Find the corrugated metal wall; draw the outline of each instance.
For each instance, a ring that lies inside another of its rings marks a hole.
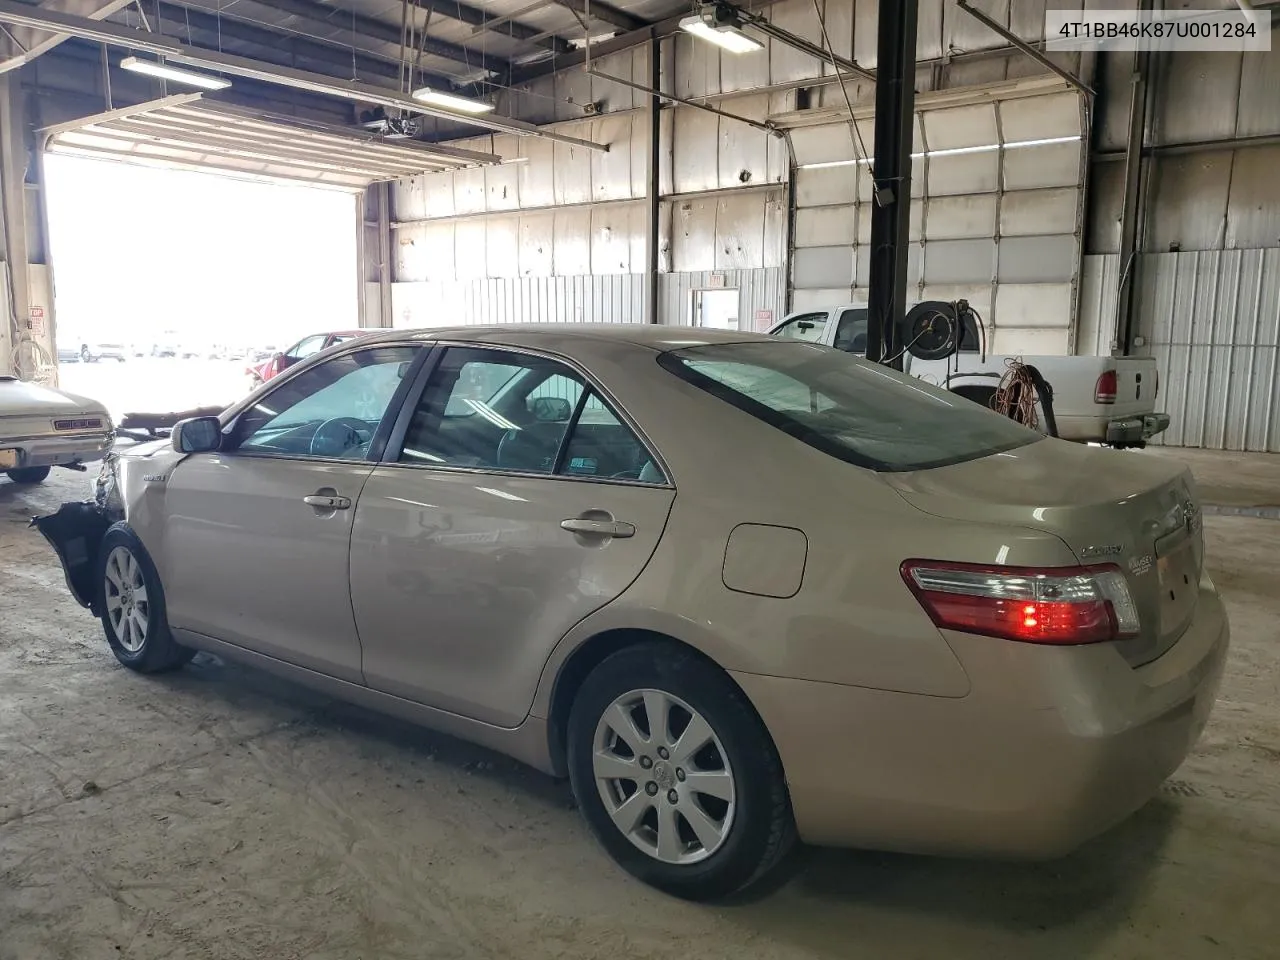
[[[1280,452],[1280,370],[1277,362],[1280,349],[1280,246],[1263,249],[1215,250],[1141,255],[1138,260],[1141,346],[1135,351],[1157,359],[1160,379],[1159,408],[1171,414],[1171,428],[1159,439],[1166,444],[1217,449]],[[1115,289],[1120,267],[1118,254],[1086,256],[1081,304],[1081,331],[1088,330],[1099,353],[1109,353],[1115,325]]]
[[[463,282],[449,281],[397,282],[392,287],[394,327],[427,327],[527,322],[534,317],[540,322],[584,322],[617,323],[642,322],[644,318],[644,274],[488,279]],[[785,274],[781,267],[671,273],[660,276],[660,314],[668,324],[691,324],[694,290],[738,290],[741,329],[764,330],[780,319],[785,308]]]
[[[530,277],[478,279],[466,281],[443,280],[394,283],[392,289],[393,327],[429,327],[527,322],[584,322],[617,323],[639,322],[643,320],[644,274],[621,274],[609,276]]]
[[[1134,273],[1138,351],[1155,357],[1160,367],[1160,407],[1171,415],[1171,428],[1160,438],[1165,444],[1221,449],[1280,452],[1280,370],[1277,366],[1280,315],[1280,144],[1247,140],[1280,136],[1280,110],[1276,109],[1275,89],[1280,82],[1280,55],[1194,51],[1158,55],[1152,77],[1156,92],[1144,175],[1147,188],[1146,217],[1139,231],[1140,252],[1126,268]],[[1079,319],[1079,352],[1110,353],[1114,346],[1117,290],[1124,271],[1118,257],[1124,164],[1115,159],[1124,142],[1130,63],[1124,55],[1104,59],[1102,118],[1095,145],[1103,157],[1094,165],[1090,187],[1090,220],[1082,279]]]

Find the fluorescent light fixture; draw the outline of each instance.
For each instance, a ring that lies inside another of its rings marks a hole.
[[[439,107],[464,113],[477,114],[488,112],[494,109],[492,104],[482,101],[443,92],[424,87],[412,92],[413,99]]]
[[[189,70],[146,59],[130,56],[121,60],[120,67],[129,71],[208,90],[221,90],[232,86],[231,82],[221,77]]]
[[[731,22],[718,23],[715,8],[709,8],[700,13],[683,18],[679,25],[682,30],[733,53],[744,53],[763,49],[764,45],[741,31],[740,27]]]
[[[1000,144],[986,144],[976,146],[942,149],[910,154],[913,160],[927,157],[931,158],[999,151]],[[1075,142],[1082,138],[1078,135],[1053,138],[1010,142],[1003,145],[1006,151],[1033,147]],[[831,168],[858,165],[871,165],[875,158],[858,158],[800,164],[797,168],[806,170]]]

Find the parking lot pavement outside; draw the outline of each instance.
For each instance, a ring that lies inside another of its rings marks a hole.
[[[163,412],[187,410],[205,406],[228,405],[248,393],[250,382],[246,370],[251,361],[222,359],[129,357],[125,362],[106,360],[88,363],[70,362],[59,365],[59,385],[61,389],[98,400],[105,404],[116,421],[129,412]]]
[[[69,597],[52,552],[26,520],[88,492],[85,475],[59,471],[43,486],[0,486],[0,960],[131,958],[579,958],[985,958],[1273,958],[1280,955],[1280,615],[1280,521],[1207,512],[1208,565],[1230,608],[1234,644],[1215,713],[1197,748],[1156,798],[1132,818],[1066,859],[1044,864],[965,862],[842,851],[804,851],[786,884],[751,903],[705,907],[672,900],[628,878],[596,847],[575,812],[566,786],[474,746],[378,717],[203,654],[175,675],[141,677],[116,664],[95,621]],[[1205,502],[1233,506],[1280,506],[1280,457],[1158,451],[1117,456],[1183,456],[1193,464]]]

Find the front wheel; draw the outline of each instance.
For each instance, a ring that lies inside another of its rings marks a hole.
[[[693,900],[720,899],[752,887],[778,866],[795,843],[795,828],[780,760],[769,734],[743,694],[721,670],[685,648],[661,641],[627,648],[607,658],[584,680],[570,714],[567,748],[570,779],[578,804],[595,835],[616,861],[639,879],[675,896]]]
[[[7,471],[7,475],[13,483],[28,484],[35,484],[43,482],[50,475],[51,469],[48,465],[36,467],[19,468]]]
[[[174,642],[168,626],[163,592],[158,575],[150,558],[137,536],[122,522],[108,529],[99,548],[99,573],[101,618],[108,643],[117,659],[128,668],[145,674],[176,669],[190,660],[195,652]]]

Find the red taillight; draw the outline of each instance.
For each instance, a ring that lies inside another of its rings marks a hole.
[[[1083,644],[1113,640],[1135,635],[1139,628],[1138,615],[1123,574],[1116,566],[1053,568],[1017,568],[916,560],[907,561],[901,567],[904,580],[938,627],[1024,642],[1051,644]]]
[[[1095,403],[1104,404],[1110,404],[1116,402],[1118,387],[1118,380],[1116,370],[1106,370],[1098,377],[1095,388]]]

